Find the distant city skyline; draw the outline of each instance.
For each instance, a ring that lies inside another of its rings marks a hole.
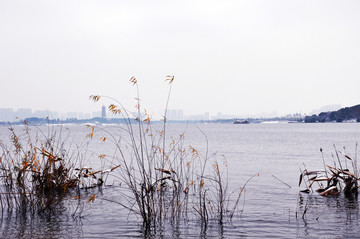
[[[76,112],[70,112],[60,113],[55,111],[43,110],[33,110],[29,108],[11,109],[13,108],[0,108],[0,121],[5,122],[9,121],[10,122],[25,120],[27,118],[35,117],[40,118],[58,119],[63,120],[72,118],[83,119],[87,119],[97,117],[101,117],[101,111],[97,112],[90,113]]]
[[[30,108],[21,108],[17,109],[7,108],[0,108],[0,122],[12,122],[24,120],[24,119],[33,117],[54,119],[58,119],[63,120],[76,118],[77,119],[89,119],[98,117],[107,118],[117,118],[120,116],[114,115],[108,111],[105,105],[99,106],[99,111],[89,113],[79,112],[59,112],[47,110],[34,110]],[[205,121],[210,120],[229,119],[242,118],[264,118],[287,117],[292,117],[296,116],[299,117],[303,117],[309,114],[298,112],[288,114],[280,115],[276,112],[272,112],[264,113],[253,115],[229,114],[225,114],[221,112],[217,112],[216,114],[211,114],[208,112],[199,112],[196,114],[188,114],[184,113],[183,109],[167,109],[167,120],[183,121],[186,120],[194,121],[203,120]],[[331,111],[336,110],[341,108],[341,105],[328,105],[320,108],[311,112],[311,114],[317,114],[323,111]],[[156,118],[153,120],[159,120],[162,118]]]

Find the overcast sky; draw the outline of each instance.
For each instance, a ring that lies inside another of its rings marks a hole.
[[[360,104],[360,1],[316,1],[312,0],[290,1],[255,0],[217,1],[178,1],[62,0],[57,1],[45,0],[0,0],[0,77],[1,83],[0,108],[30,108],[37,110],[92,112],[98,110],[101,105],[89,101],[89,94],[100,94],[115,97],[131,109],[135,106],[136,89],[128,82],[133,75],[138,80],[142,102],[148,111],[156,115],[164,110],[169,86],[165,81],[166,75],[175,75],[169,109],[183,109],[186,115],[205,112],[244,115],[249,115],[275,111],[281,114],[301,112],[305,113],[329,104],[340,104],[345,107]]]

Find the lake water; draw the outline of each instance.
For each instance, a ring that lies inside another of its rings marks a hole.
[[[312,170],[322,169],[323,165],[320,151],[322,147],[326,163],[333,166],[334,143],[339,151],[343,151],[355,159],[356,144],[360,139],[360,124],[355,123],[327,124],[291,124],[277,123],[263,124],[234,125],[230,124],[202,124],[198,125],[168,124],[167,135],[179,136],[186,128],[185,136],[186,142],[203,152],[206,148],[206,140],[201,131],[207,136],[209,151],[220,157],[227,157],[230,190],[238,190],[251,176],[256,175],[246,186],[245,200],[240,206],[243,211],[236,214],[232,221],[221,226],[212,222],[206,231],[200,230],[199,223],[195,221],[185,222],[178,226],[164,225],[163,228],[149,234],[143,231],[142,223],[117,204],[102,200],[102,197],[116,201],[119,188],[106,186],[93,203],[84,203],[82,218],[72,218],[70,210],[44,215],[23,216],[19,214],[4,213],[0,220],[1,238],[122,238],[126,237],[149,238],[254,238],[354,238],[359,237],[359,199],[348,199],[341,195],[334,197],[322,197],[315,193],[299,195],[299,183],[300,168]],[[70,144],[78,144],[83,141],[88,131],[85,126],[65,126],[70,130]],[[114,149],[97,144],[89,147],[89,151],[100,151],[106,153]],[[5,139],[9,134],[6,127],[0,127],[1,139]],[[72,209],[76,206],[70,199],[64,207]],[[307,210],[303,220],[302,213],[306,206]]]

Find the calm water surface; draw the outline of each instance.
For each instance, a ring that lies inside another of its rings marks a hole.
[[[185,137],[186,143],[202,151],[206,149],[206,140],[199,128],[207,135],[209,151],[216,154],[218,158],[225,156],[228,162],[230,191],[238,189],[252,176],[256,175],[246,187],[245,204],[241,203],[239,212],[233,220],[222,227],[213,222],[205,231],[201,231],[198,222],[192,221],[172,226],[168,224],[154,234],[147,234],[142,229],[140,221],[116,204],[101,200],[101,196],[92,203],[85,203],[82,218],[74,219],[68,210],[46,215],[23,216],[18,213],[4,213],[0,220],[1,238],[121,238],[125,237],[198,238],[314,238],[359,238],[359,199],[347,199],[342,196],[325,198],[314,194],[299,196],[298,184],[300,168],[304,169],[304,164],[310,171],[323,168],[320,148],[324,149],[324,156],[328,164],[332,164],[333,144],[340,150],[355,158],[356,144],[360,139],[360,124],[353,123],[331,124],[271,124],[227,125],[223,124],[192,125],[167,125],[167,135],[179,136],[186,128]],[[85,126],[66,126],[69,130],[71,144],[80,144],[88,132]],[[115,186],[103,188],[102,196],[116,201],[119,188]],[[89,146],[89,151],[108,153],[112,148],[98,144]],[[1,140],[9,136],[6,127],[0,127]],[[74,201],[65,202],[64,208],[75,208]],[[304,219],[296,215],[304,210],[306,204],[308,209]]]

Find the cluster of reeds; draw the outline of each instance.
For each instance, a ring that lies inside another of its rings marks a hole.
[[[121,103],[110,97],[95,95],[89,97],[96,102],[103,98],[109,98],[116,103],[108,106],[108,110],[125,120],[125,125],[118,127],[118,134],[114,134],[114,130],[106,127],[91,127],[90,137],[99,138],[103,142],[113,143],[116,147],[116,152],[112,155],[103,155],[111,162],[116,162],[119,166],[117,171],[121,184],[120,196],[118,200],[105,199],[120,204],[131,212],[141,217],[145,227],[153,227],[166,221],[174,223],[194,217],[199,219],[205,225],[211,220],[216,220],[221,224],[226,218],[230,219],[234,214],[244,188],[239,188],[239,192],[232,205],[230,205],[226,168],[226,161],[218,162],[213,155],[209,155],[207,150],[203,153],[185,143],[185,131],[176,138],[167,135],[166,124],[166,114],[169,98],[166,105],[163,124],[151,124],[151,117],[141,107],[137,81],[134,77],[129,80],[137,89],[136,108],[138,112],[132,113],[124,107]],[[174,76],[168,76],[167,80],[170,85],[168,98],[169,97]],[[205,133],[203,138],[207,141]]]
[[[18,208],[31,209],[40,211],[56,207],[62,200],[69,190],[77,185],[77,179],[71,176],[72,174],[73,165],[68,165],[68,156],[63,147],[63,142],[58,141],[55,135],[44,137],[46,140],[41,140],[42,136],[36,135],[34,140],[29,131],[29,127],[25,121],[24,131],[18,134],[10,125],[10,136],[11,144],[7,145],[1,141],[0,146],[2,150],[0,161],[0,199],[2,211],[6,208]]]
[[[359,171],[357,165],[357,158],[355,152],[355,159],[353,159],[348,155],[344,152],[338,151],[334,144],[335,153],[335,157],[333,154],[333,166],[327,165],[326,166],[325,162],[322,149],[320,149],[322,155],[324,170],[310,171],[306,169],[302,171],[300,175],[299,187],[303,181],[307,189],[301,190],[301,192],[309,193],[313,191],[316,184],[317,188],[315,190],[317,192],[322,196],[336,196],[342,191],[346,197],[357,197],[359,188],[358,184],[359,176]],[[340,155],[343,155],[343,160],[341,159]],[[356,152],[357,150],[357,144],[356,146]]]
[[[29,210],[33,212],[40,212],[55,209],[62,205],[63,201],[71,195],[76,199],[80,198],[80,188],[89,188],[95,185],[102,185],[104,181],[103,175],[115,169],[112,168],[104,172],[103,170],[94,170],[91,168],[82,166],[83,162],[80,148],[76,148],[74,153],[70,148],[66,148],[66,141],[70,135],[68,134],[63,137],[62,127],[59,131],[49,129],[46,133],[38,127],[30,126],[25,122],[23,127],[15,129],[9,125],[10,138],[10,142],[0,141],[0,183],[0,206],[2,210],[20,209]],[[35,133],[29,132],[35,128]]]
[[[6,209],[23,209],[40,212],[61,207],[64,200],[71,197],[79,201],[78,206],[75,211],[79,210],[80,200],[83,204],[81,189],[86,189],[104,186],[110,172],[117,171],[110,176],[120,182],[119,199],[109,198],[105,195],[92,195],[86,200],[91,203],[98,197],[119,204],[141,218],[146,228],[153,228],[165,222],[176,223],[194,218],[199,220],[205,228],[211,219],[221,224],[227,219],[231,220],[236,211],[246,184],[237,191],[236,195],[228,192],[227,163],[225,159],[217,160],[215,154],[209,154],[208,146],[203,153],[185,142],[185,130],[177,138],[167,135],[167,126],[166,113],[174,77],[170,76],[166,79],[170,86],[162,124],[152,124],[151,117],[141,106],[137,80],[132,77],[130,81],[137,89],[136,112],[132,113],[119,102],[111,98],[115,103],[108,106],[109,111],[123,119],[125,124],[114,127],[100,126],[88,126],[87,142],[71,151],[66,142],[69,136],[55,130],[45,133],[38,126],[36,134],[30,132],[32,128],[25,122],[24,127],[15,129],[10,126],[10,143],[6,144],[0,141],[0,201],[2,212]],[[101,143],[110,143],[115,148],[115,152],[109,152],[105,154],[95,153],[87,155],[89,142],[98,138]],[[96,154],[101,162],[101,168],[97,170],[84,164]],[[93,101],[99,101],[103,96],[90,96]],[[199,131],[203,134],[207,145],[207,137],[199,127]]]

